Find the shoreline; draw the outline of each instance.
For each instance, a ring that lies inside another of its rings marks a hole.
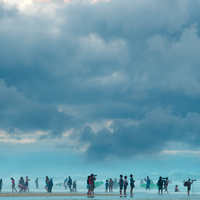
[[[87,197],[94,196],[121,196],[120,194],[98,194],[88,195],[84,193],[36,193],[32,192],[26,193],[14,193],[10,192],[12,193],[0,193],[0,197],[52,197],[56,196],[54,197],[60,197],[58,196],[63,197],[61,196],[66,197],[70,196],[69,197],[77,196],[81,197],[81,196],[85,197],[89,196]]]

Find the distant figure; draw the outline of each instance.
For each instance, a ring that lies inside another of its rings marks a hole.
[[[127,176],[125,176],[124,179],[124,195],[126,195],[126,190],[128,185]]]
[[[119,183],[118,183],[116,178],[115,178],[113,187],[115,188],[115,189],[119,187]]]
[[[146,183],[146,190],[149,189],[150,191],[150,184],[151,182],[148,175],[146,180],[144,177],[144,179]]]
[[[29,191],[29,186],[28,188],[29,184],[28,181],[32,181],[29,179],[28,180],[28,176],[26,176],[26,180],[25,184],[24,184],[26,189]]]
[[[72,180],[70,176],[69,175],[68,181],[68,183],[67,181],[70,191],[71,193],[72,191],[72,187],[71,189],[72,184]]]
[[[12,177],[11,179],[12,185],[12,193],[15,189],[16,193],[17,191],[15,187],[15,181]]]
[[[140,184],[144,184],[143,178],[142,180],[141,178]]]
[[[106,180],[105,187],[105,192],[108,192],[108,184],[109,186],[108,180]]]
[[[88,191],[87,194],[90,195],[91,194],[90,187],[90,176],[88,176],[87,181],[87,187]]]
[[[73,192],[77,192],[76,187],[76,181],[74,181],[73,184]]]
[[[161,195],[163,192],[163,181],[161,176],[160,175],[158,182],[157,183],[158,189],[158,193],[159,195],[161,191]]]
[[[187,190],[188,194],[189,195],[191,187],[192,182],[193,184],[193,179],[191,182],[190,179],[187,179],[189,180],[185,182],[184,185],[185,186],[187,186]]]
[[[123,184],[123,175],[120,175],[119,183],[120,189],[120,193],[122,196]]]
[[[36,187],[37,190],[38,188],[38,179],[37,177],[35,181]]]
[[[165,192],[169,193],[168,192],[168,187],[169,181],[167,176],[166,179],[164,182],[164,186]]]
[[[180,192],[179,188],[178,190],[178,185],[175,185],[175,192]]]
[[[133,179],[133,175],[131,173],[130,178],[130,187],[131,187],[130,191],[131,195],[133,195],[132,190],[133,192],[133,188],[135,188],[134,182],[136,181]]]
[[[67,177],[64,181],[64,185],[66,191],[67,189],[67,179],[68,181]]]
[[[48,186],[49,190],[48,190],[51,194],[53,185],[53,180],[54,179],[50,178],[49,183],[49,188]]]
[[[113,192],[113,187],[114,183],[112,179],[110,179],[109,182],[109,192]]]
[[[47,175],[46,177],[45,184],[45,188],[47,191],[48,193],[49,191],[49,179]]]
[[[0,192],[1,192],[3,184],[3,182],[1,178],[0,180]]]

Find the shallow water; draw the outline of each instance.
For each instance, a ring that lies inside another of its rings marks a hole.
[[[168,175],[164,174],[148,174],[136,175],[134,177],[136,181],[135,185],[134,194],[131,198],[129,194],[131,189],[128,186],[127,193],[128,194],[126,197],[122,196],[121,198],[126,199],[147,199],[151,200],[156,199],[189,199],[200,199],[200,174],[185,174],[177,172]],[[156,183],[160,175],[164,177],[168,176],[172,183],[168,187],[169,194],[165,193],[162,195],[158,195],[157,192],[158,192],[156,188],[151,190],[146,191],[146,189],[140,187],[140,180],[144,178],[149,175],[151,180]],[[33,193],[45,193],[45,177],[39,177],[39,189],[35,189],[35,182],[34,182],[37,177],[33,176],[28,176],[31,180],[29,184],[30,192]],[[73,180],[77,180],[77,189],[78,193],[82,193],[87,194],[86,184],[87,174],[84,175],[71,175]],[[54,184],[53,193],[69,193],[69,189],[65,190],[63,186],[56,186],[56,184],[64,181],[66,177],[62,176],[53,176]],[[81,199],[88,199],[88,197],[76,197],[71,197],[12,197],[12,199],[29,199],[33,200],[34,199],[40,200],[41,199]],[[188,198],[187,193],[187,188],[183,186],[182,181],[189,178],[198,180],[192,185],[191,194]],[[11,192],[11,182],[10,177],[4,178],[2,176],[3,180],[3,185],[2,192],[5,193]],[[103,185],[95,189],[95,193],[100,194],[105,194],[105,185]],[[92,198],[96,200],[101,199],[121,199],[118,196],[114,197],[98,197],[100,196]],[[96,181],[102,181],[105,183],[105,180],[109,178],[104,176],[98,176]],[[18,180],[20,176],[15,174],[13,177],[16,183],[16,188],[18,191],[17,184]],[[181,192],[175,193],[174,191],[175,185],[178,185]],[[113,194],[119,194],[119,189],[114,189]],[[118,179],[118,175],[114,174],[109,176]],[[10,197],[4,197],[1,199],[7,199],[11,199]]]

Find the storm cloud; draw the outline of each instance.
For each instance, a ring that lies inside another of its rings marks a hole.
[[[0,129],[10,137],[14,134],[30,134],[41,130],[45,135],[36,136],[37,141],[60,138],[60,147],[66,147],[68,140],[74,139],[74,149],[79,150],[81,146],[85,146],[85,154],[88,158],[97,156],[105,160],[108,156],[127,157],[138,155],[150,155],[159,153],[169,147],[170,142],[181,142],[187,145],[191,149],[199,149],[200,91],[200,55],[200,39],[199,35],[200,16],[199,12],[200,4],[197,0],[154,1],[111,0],[94,2],[88,1],[74,1],[64,2],[60,1],[40,2],[34,2],[24,7],[0,2],[0,109]]]

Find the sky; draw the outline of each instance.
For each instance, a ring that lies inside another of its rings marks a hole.
[[[40,165],[40,173],[64,173],[62,166],[72,166],[74,175],[81,170],[88,173],[97,171],[104,173],[115,165],[115,173],[119,173],[125,164],[128,171],[132,170],[136,173],[165,172],[178,171],[194,173],[198,172],[200,152],[200,14],[200,0],[194,0],[162,0],[63,0],[0,0],[0,7],[0,158],[5,175],[22,172],[31,173]]]

